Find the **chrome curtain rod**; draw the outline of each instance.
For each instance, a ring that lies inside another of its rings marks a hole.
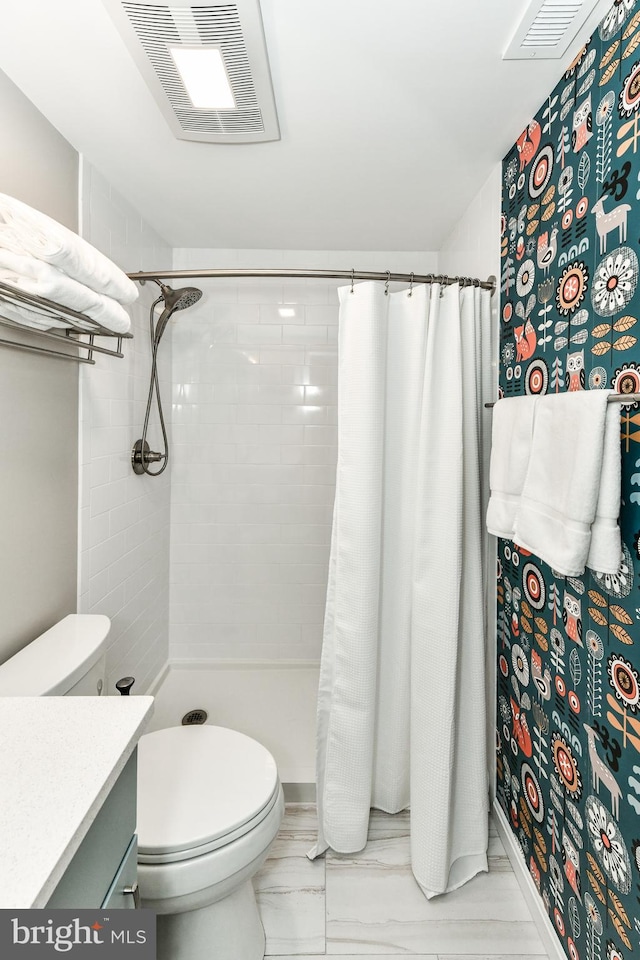
[[[610,394],[607,398],[607,403],[621,403],[640,402],[640,393],[630,393],[628,394]],[[488,402],[484,404],[484,408],[493,408],[496,402]]]
[[[439,274],[430,274],[400,273],[388,271],[376,271],[305,269],[269,269],[223,268],[221,269],[186,270],[170,270],[159,273],[142,271],[128,274],[129,278],[140,282],[181,279],[222,278],[309,278],[341,279],[346,281],[363,280],[378,280],[388,282],[397,282],[423,284],[438,283],[442,285],[451,285],[459,282],[461,286],[472,286],[496,292],[496,278],[492,276],[483,282],[477,278],[459,277],[451,277]]]

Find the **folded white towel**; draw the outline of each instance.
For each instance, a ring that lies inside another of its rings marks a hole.
[[[498,400],[493,409],[492,440],[490,467],[490,498],[487,511],[486,525],[489,532],[499,537],[513,539],[515,519],[519,506],[530,457],[535,410],[538,398],[532,395]]]
[[[111,298],[98,293],[68,276],[49,264],[30,256],[17,254],[0,248],[0,282],[15,287],[21,291],[58,302],[95,320],[102,326],[116,333],[126,333],[130,328],[130,318],[122,306]]]
[[[515,521],[514,541],[547,562],[556,571],[566,576],[580,576],[584,571],[590,549],[592,528],[597,512],[601,513],[594,553],[608,556],[614,547],[617,512],[620,501],[620,466],[613,462],[620,457],[619,446],[609,435],[607,446],[607,464],[604,470],[603,498],[608,502],[600,504],[600,497],[607,414],[607,392],[593,390],[541,397],[537,401],[530,460]],[[618,529],[615,569],[618,568],[621,549]]]
[[[0,194],[0,246],[15,253],[28,254],[54,266],[70,277],[99,293],[111,297],[124,305],[134,302],[138,295],[137,287],[115,264],[94,247],[53,219],[10,196]]]
[[[9,319],[21,325],[35,329],[45,331],[54,328],[69,328],[68,324],[50,317],[34,308],[30,308],[25,305],[16,303],[11,303],[0,300],[0,318]]]

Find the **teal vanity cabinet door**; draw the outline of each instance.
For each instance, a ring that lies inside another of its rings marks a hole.
[[[98,908],[105,904],[108,895],[112,893],[116,879],[119,875],[126,876],[126,882],[120,886],[136,887],[136,795],[137,751],[134,751],[103,804],[47,904],[48,908]],[[134,895],[123,895],[124,902],[120,904],[112,903],[112,907],[119,906],[133,907]]]
[[[105,909],[134,909],[140,905],[137,881],[137,836],[133,836],[122,862],[101,906]]]

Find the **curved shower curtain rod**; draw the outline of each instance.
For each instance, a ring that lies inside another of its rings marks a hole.
[[[219,269],[170,270],[159,273],[145,271],[129,273],[129,278],[140,282],[181,279],[216,278],[309,278],[343,279],[347,281],[362,280],[379,280],[387,282],[398,282],[422,284],[438,283],[442,285],[451,285],[459,282],[461,286],[473,286],[490,290],[493,295],[496,290],[496,279],[493,275],[485,281],[467,277],[451,277],[440,274],[428,274],[402,273],[387,271],[372,271],[317,269],[262,269],[240,268],[223,268]]]

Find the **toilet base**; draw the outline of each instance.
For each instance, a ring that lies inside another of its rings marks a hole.
[[[230,894],[210,905],[191,911],[173,914],[157,914],[157,960],[233,960],[264,960],[265,936],[259,914],[252,883],[248,880]]]

